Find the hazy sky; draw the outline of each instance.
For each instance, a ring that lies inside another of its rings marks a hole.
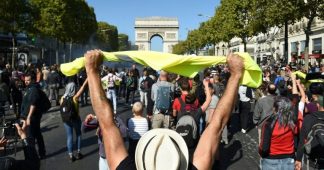
[[[113,0],[87,0],[88,4],[93,7],[94,7],[97,19],[97,21],[104,21],[110,24],[117,26],[119,33],[123,33],[128,35],[130,40],[134,44],[135,34],[134,24],[135,22],[135,18],[140,17],[160,16],[167,17],[177,17],[179,21],[179,39],[182,40],[186,39],[187,34],[188,30],[194,29],[199,27],[199,23],[204,21],[208,19],[208,16],[214,16],[215,7],[219,5],[219,0]],[[162,51],[161,39],[157,37],[152,39],[152,50],[158,51]],[[198,16],[198,14],[202,14],[205,16]]]

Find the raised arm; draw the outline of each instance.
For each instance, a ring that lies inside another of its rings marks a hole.
[[[233,104],[235,100],[238,91],[239,81],[242,75],[243,66],[243,62],[241,57],[237,55],[231,54],[227,58],[227,63],[228,63],[231,75],[228,81],[224,94],[220,100],[214,112],[213,116],[209,125],[203,133],[200,139],[197,147],[194,154],[193,159],[193,163],[197,169],[211,169],[213,162],[214,162],[215,154],[218,149],[218,147],[221,136],[222,131],[229,119]]]
[[[290,77],[292,81],[292,94],[298,94],[297,86],[296,81],[296,75],[291,72],[290,75]]]
[[[88,78],[87,78],[82,85],[76,94],[76,95],[73,96],[73,98],[76,102],[78,99],[81,95],[88,84]]]
[[[209,92],[209,88],[208,86],[209,80],[204,79],[203,82],[205,90],[206,98],[206,99],[202,106],[201,105],[202,112],[205,112],[207,109],[212,99],[211,93]]]
[[[304,103],[306,102],[306,95],[304,90],[300,82],[300,79],[299,79],[295,81],[297,82],[296,83],[299,90],[300,91],[301,99],[300,101]]]
[[[110,169],[115,169],[119,165],[121,161],[127,157],[127,152],[122,138],[119,130],[116,126],[114,122],[114,116],[111,104],[109,104],[105,94],[100,83],[99,70],[98,72],[100,66],[102,62],[102,53],[98,50],[94,50],[92,51],[88,51],[85,55],[85,64],[88,77],[89,87],[92,105],[97,118],[100,123],[100,127],[102,131],[104,144],[108,162]]]

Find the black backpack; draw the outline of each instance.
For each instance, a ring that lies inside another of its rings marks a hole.
[[[269,156],[271,144],[271,139],[273,131],[275,124],[277,121],[277,116],[273,114],[272,114],[268,116],[263,123],[262,128],[261,135],[261,139],[259,147],[259,155],[263,158]]]
[[[198,100],[200,105],[201,105],[205,102],[206,98],[205,92],[204,90],[204,86],[202,82],[199,82],[196,89],[195,94]]]
[[[51,103],[48,98],[44,91],[43,91],[40,89],[38,89],[40,97],[40,102],[42,103],[39,103],[39,106],[41,113],[46,113],[51,107]]]
[[[181,105],[181,110],[179,114],[178,113],[179,117],[176,126],[176,132],[180,134],[182,136],[186,143],[188,148],[193,148],[196,146],[198,139],[198,126],[196,121],[193,115],[197,110],[194,110],[190,108],[189,110],[186,110],[186,105],[180,96],[178,99]]]
[[[312,127],[310,131],[307,136],[307,141],[304,145],[305,151],[306,154],[310,156],[315,156],[316,158],[321,157],[319,158],[324,158],[324,117],[317,117],[317,121],[316,122]]]
[[[60,105],[60,109],[61,117],[63,122],[69,122],[71,120],[76,118],[77,116],[76,108],[75,107],[73,103],[73,97],[64,97],[63,100],[62,104]]]
[[[150,78],[148,77],[145,78],[145,79],[141,81],[140,85],[140,89],[145,92],[148,92],[150,90],[151,86]]]

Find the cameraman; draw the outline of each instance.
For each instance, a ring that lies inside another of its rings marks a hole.
[[[18,134],[22,140],[22,143],[24,152],[25,160],[16,160],[12,158],[8,157],[1,157],[0,160],[6,160],[0,162],[4,163],[8,163],[10,165],[4,165],[0,164],[0,169],[7,167],[10,170],[38,170],[40,167],[40,161],[37,154],[33,140],[29,138],[27,138],[26,129],[26,123],[23,119],[22,122],[22,126],[21,126],[17,123],[14,124],[16,127]],[[6,145],[7,141],[3,136],[0,140],[0,147],[4,147]]]

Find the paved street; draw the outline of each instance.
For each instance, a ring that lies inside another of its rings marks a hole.
[[[53,107],[49,112],[43,115],[42,121],[41,125],[45,141],[47,152],[47,159],[41,161],[41,170],[68,170],[77,169],[79,170],[98,169],[98,151],[97,138],[95,135],[95,130],[82,134],[82,152],[84,155],[84,159],[71,163],[69,162],[66,150],[66,137],[65,132],[58,108],[59,107]],[[257,152],[257,132],[255,128],[246,134],[242,134],[237,126],[239,123],[238,114],[233,114],[229,128],[230,134],[230,143],[227,145],[221,145],[221,169],[230,169],[234,170],[245,169],[258,169],[258,164],[259,160]],[[118,112],[124,120],[131,116],[131,107],[124,104],[124,100],[119,100]],[[88,113],[93,113],[91,105],[81,108],[81,117],[83,120]],[[16,154],[16,159],[20,159],[24,157],[21,151]]]

